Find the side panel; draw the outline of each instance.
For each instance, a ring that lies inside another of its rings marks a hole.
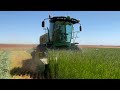
[[[45,34],[41,36],[40,37],[40,44],[46,44],[44,43],[48,42],[48,33]]]

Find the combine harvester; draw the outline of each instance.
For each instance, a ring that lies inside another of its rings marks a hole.
[[[74,40],[76,37],[75,38],[75,33],[77,33],[81,31],[82,31],[80,22],[79,20],[72,18],[68,17],[70,16],[64,17],[65,16],[53,17],[49,16],[49,18],[44,19],[42,22],[42,26],[46,31],[47,29],[47,33],[43,34],[45,35],[40,36],[40,43],[34,50],[31,54],[32,56],[33,64],[35,63],[37,68],[38,66],[42,74],[45,70],[47,65],[48,65],[47,56],[47,50],[50,49],[58,49],[62,50],[60,49],[73,50],[80,50],[79,46],[78,48],[77,45],[79,43],[75,43]],[[80,31],[74,31],[74,27],[73,26],[74,24],[78,24],[80,25],[79,30]],[[45,28],[45,20],[46,20],[49,19],[50,25],[50,27],[49,28]],[[73,44],[71,40],[73,39]],[[33,71],[35,71],[34,69]]]

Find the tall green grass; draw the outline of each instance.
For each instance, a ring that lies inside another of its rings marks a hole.
[[[120,79],[120,49],[108,49],[110,48],[102,49],[94,49],[91,48],[87,49],[82,49],[82,54],[81,51],[69,51],[61,50],[53,51],[55,50],[49,51],[48,57],[49,63],[50,74],[52,79]]]
[[[6,50],[1,50],[0,53],[0,79],[10,79],[11,77],[10,72],[9,74],[10,70],[10,62],[9,57],[10,51]]]

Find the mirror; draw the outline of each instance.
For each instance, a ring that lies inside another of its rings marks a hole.
[[[82,31],[82,27],[80,25],[80,31]]]
[[[42,27],[45,27],[45,23],[46,22],[42,21]]]

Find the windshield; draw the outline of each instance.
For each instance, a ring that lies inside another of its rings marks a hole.
[[[66,42],[71,42],[72,35],[72,31],[73,27],[72,24],[71,24],[68,22],[56,22],[54,30],[54,34],[55,38],[54,36],[55,41]]]

